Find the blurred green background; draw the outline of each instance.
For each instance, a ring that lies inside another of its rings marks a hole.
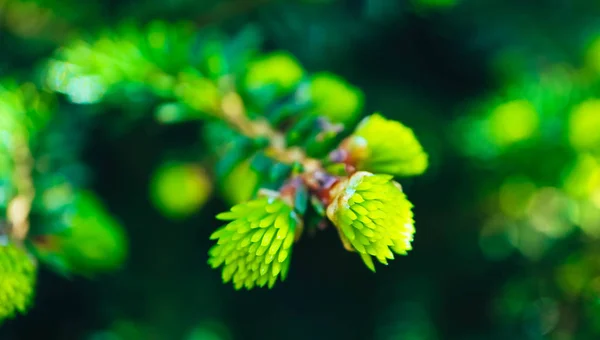
[[[309,72],[327,71],[337,74],[365,93],[364,115],[377,111],[412,127],[430,156],[431,165],[426,175],[401,182],[415,207],[416,233],[413,251],[372,274],[350,253],[344,251],[333,228],[297,243],[288,279],[271,290],[235,291],[207,264],[208,236],[220,225],[213,216],[237,200],[226,193],[209,200],[211,184],[193,164],[211,154],[198,130],[204,124],[195,120],[166,124],[170,111],[155,114],[153,98],[120,92],[131,100],[79,106],[72,103],[94,102],[93,91],[60,99],[61,132],[79,152],[88,170],[82,175],[130,236],[129,258],[122,270],[93,278],[65,278],[42,268],[32,311],[1,325],[0,339],[172,340],[269,339],[599,339],[600,331],[600,3],[587,0],[549,0],[530,2],[511,0],[234,0],[227,1],[191,0],[146,1],[0,0],[0,78],[21,81],[40,79],[46,61],[60,47],[82,37],[100,36],[125,25],[145,25],[160,20],[160,27],[176,27],[180,21],[192,22],[185,28],[202,39],[217,30],[233,36],[249,28],[262,40],[262,51],[284,50],[294,56]],[[176,49],[163,61],[166,65],[181,57]],[[113,46],[115,55],[126,53]],[[79,121],[81,115],[95,117]]]

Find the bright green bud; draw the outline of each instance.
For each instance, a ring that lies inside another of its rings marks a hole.
[[[310,96],[312,101],[315,106],[315,113],[321,116],[327,117],[331,122],[336,123],[352,124],[356,122],[356,119],[363,106],[364,98],[363,93],[358,89],[348,84],[342,79],[335,75],[327,73],[320,73],[312,76],[310,80]]]
[[[256,286],[262,287],[267,284],[270,289],[274,284],[279,276],[283,282],[287,275],[291,258],[292,245],[295,239],[295,232],[300,221],[290,205],[276,197],[260,197],[251,201],[233,206],[230,211],[217,215],[217,219],[231,221],[211,235],[211,240],[217,240],[217,244],[212,247],[209,252],[209,264],[214,268],[223,266],[222,277],[224,282],[233,281],[234,287],[238,290],[244,287],[251,289]]]
[[[263,56],[249,64],[245,80],[245,85],[250,89],[257,89],[266,86],[275,86],[277,90],[285,92],[290,90],[298,84],[304,75],[303,69],[293,56],[284,52],[277,52]]]
[[[6,245],[0,245],[0,320],[13,317],[17,313],[24,313],[30,306],[34,292],[36,277],[36,265],[28,254],[22,249],[10,244]]]
[[[374,114],[365,118],[357,127],[354,133],[340,145],[348,154],[349,160],[357,169],[377,173],[383,173],[401,176],[419,175],[425,171],[428,165],[428,157],[411,129],[396,121],[389,120],[378,114]]]
[[[347,248],[358,252],[367,267],[375,271],[372,256],[380,262],[387,265],[387,260],[394,258],[393,252],[404,255],[412,248],[411,243],[415,232],[412,209],[412,205],[408,200],[398,184],[392,180],[392,175],[376,175],[361,171],[341,181],[332,188],[331,193],[332,200],[327,209],[327,216],[339,230],[342,240]]]
[[[176,220],[186,218],[198,211],[207,201],[210,196],[212,189],[212,184],[208,176],[203,168],[195,164],[177,163],[165,163],[158,168],[152,177],[150,189],[150,196],[154,205],[165,217]]]
[[[222,100],[217,85],[209,79],[191,73],[189,74],[183,73],[180,74],[178,84],[175,86],[174,91],[176,97],[196,112],[187,113],[189,118],[202,118],[204,114],[209,115],[219,115],[219,106]],[[157,118],[164,120],[168,120],[169,114],[162,113],[164,114],[161,118],[160,114]]]

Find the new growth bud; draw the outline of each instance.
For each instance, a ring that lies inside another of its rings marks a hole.
[[[279,276],[283,282],[287,275],[290,263],[292,247],[295,239],[295,232],[300,226],[300,221],[292,207],[281,198],[264,196],[232,207],[230,211],[217,215],[217,219],[231,221],[211,235],[211,240],[217,240],[217,244],[212,247],[209,252],[209,264],[214,268],[222,266],[222,277],[224,282],[233,281],[234,287],[239,290],[243,287],[250,289],[256,286],[262,287],[266,285],[271,289]]]
[[[389,120],[378,114],[374,114],[365,118],[357,127],[353,134],[343,141],[339,149],[332,152],[331,157],[333,162],[344,162],[353,166],[357,169],[377,173],[384,173],[399,176],[407,176],[423,174],[428,165],[428,157],[411,129],[396,121]]]
[[[327,208],[327,216],[338,229],[341,238],[346,248],[357,252],[370,270],[375,271],[375,267],[371,257],[375,257],[380,262],[387,265],[387,260],[395,258],[393,253],[405,255],[412,248],[411,243],[415,232],[412,209],[412,205],[390,175],[375,175],[368,172],[360,171],[338,182],[331,190],[332,201]]]

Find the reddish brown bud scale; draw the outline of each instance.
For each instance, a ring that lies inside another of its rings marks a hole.
[[[330,189],[339,181],[339,178],[328,173],[322,170],[318,170],[310,173],[307,173],[303,176],[304,182],[314,195],[322,202],[326,205],[328,205],[331,199]]]

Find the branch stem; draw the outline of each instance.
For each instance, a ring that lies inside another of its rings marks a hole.
[[[11,234],[14,239],[21,242],[26,238],[30,228],[29,219],[29,215],[35,194],[35,187],[31,175],[34,163],[26,138],[23,135],[15,136],[14,142],[13,159],[15,166],[13,179],[18,193],[9,203],[7,211],[7,218],[11,225]]]
[[[266,150],[266,155],[280,162],[287,164],[292,164],[299,161],[304,167],[306,172],[312,172],[321,169],[321,161],[308,157],[300,147],[290,147],[286,145],[285,136],[282,132],[275,130],[266,119],[259,119],[253,120],[249,119],[246,113],[242,99],[237,93],[232,91],[224,95],[221,102],[221,114],[223,119],[231,126],[239,132],[250,138],[264,137],[269,140],[269,145]]]

